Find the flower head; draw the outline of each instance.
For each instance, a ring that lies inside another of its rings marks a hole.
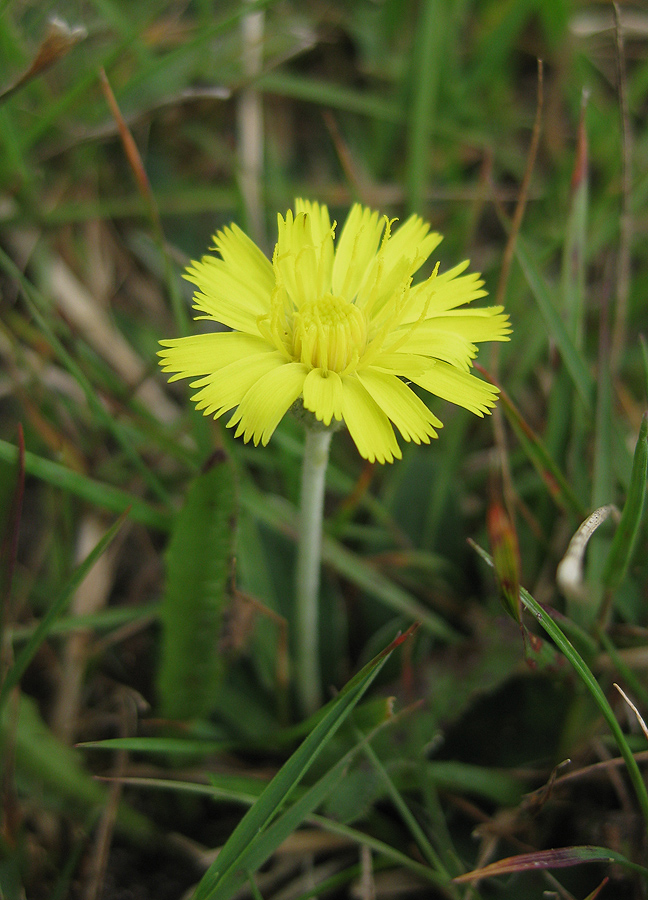
[[[235,224],[222,230],[213,238],[220,257],[208,256],[190,266],[185,277],[198,287],[193,304],[203,317],[232,329],[160,342],[163,371],[175,373],[170,380],[190,377],[197,408],[216,418],[233,410],[226,425],[236,428],[235,435],[266,445],[285,412],[298,400],[325,425],[344,421],[363,458],[384,463],[402,456],[392,425],[408,441],[428,443],[442,424],[408,384],[412,384],[481,416],[494,406],[498,390],[469,373],[478,342],[507,340],[510,328],[502,307],[465,308],[470,302],[485,295],[478,274],[463,274],[467,261],[440,275],[437,267],[430,277],[413,287],[412,278],[442,239],[419,216],[412,216],[392,231],[393,222],[358,204],[352,207],[337,241],[326,205],[297,199],[294,210],[278,216],[278,238],[271,262]]]

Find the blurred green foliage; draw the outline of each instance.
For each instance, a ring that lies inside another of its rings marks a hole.
[[[486,545],[487,508],[505,502],[520,546],[520,581],[566,633],[598,683],[639,762],[646,743],[635,716],[611,687],[619,681],[646,718],[644,677],[648,630],[646,536],[637,439],[646,403],[647,371],[639,337],[648,327],[647,13],[641,2],[621,5],[617,26],[612,4],[553,0],[410,0],[207,2],[100,0],[62,4],[5,1],[0,3],[0,478],[4,566],[17,554],[11,591],[3,604],[2,679],[15,679],[21,649],[32,636],[30,664],[7,699],[1,739],[0,894],[85,897],[101,883],[105,896],[179,897],[205,870],[201,848],[222,845],[260,788],[318,724],[297,722],[288,677],[295,517],[303,436],[298,422],[285,418],[267,449],[246,446],[190,408],[185,384],[168,387],[156,370],[157,340],[180,333],[192,293],[181,276],[185,263],[205,253],[215,228],[234,220],[269,250],[274,242],[275,216],[301,195],[327,202],[338,221],[354,199],[401,218],[415,209],[446,237],[438,252],[442,270],[467,257],[512,317],[513,341],[478,361],[508,394],[494,418],[482,421],[437,403],[444,428],[434,446],[407,446],[401,463],[374,471],[364,466],[344,432],[334,438],[328,483],[321,651],[324,682],[334,692],[416,618],[423,625],[383,666],[372,690],[318,756],[275,835],[303,814],[319,831],[311,872],[343,897],[359,873],[358,844],[370,849],[377,888],[388,873],[427,879],[426,896],[464,897],[450,881],[491,856],[594,843],[641,864],[647,840],[635,800],[604,761],[617,752],[584,683],[526,613],[527,642],[502,610],[494,577],[466,539]],[[200,641],[192,642],[183,605],[203,602],[211,565],[217,573],[217,618],[232,554],[237,575],[226,591],[229,653],[207,661]],[[165,620],[198,654],[175,657],[178,677],[202,691],[190,716],[163,702],[174,720],[160,720],[161,597],[175,605]],[[584,514],[610,502],[625,510],[622,531],[609,523],[592,537],[577,590],[565,599],[556,585],[555,570]],[[106,530],[127,507],[131,511],[105,560],[101,583],[59,610],[56,603],[90,551],[79,538],[89,518]],[[198,474],[215,448],[225,448],[239,483],[236,536],[221,533],[235,499],[212,508]],[[502,266],[529,158],[538,97],[538,57],[544,63],[540,142],[528,183],[526,207],[507,277]],[[557,887],[537,871],[480,883],[474,897],[533,898]],[[102,67],[137,146],[155,203],[139,190],[98,77]],[[599,863],[555,872],[574,898],[591,895],[604,876]],[[19,421],[24,429],[26,485],[18,533],[11,526]],[[616,865],[600,897],[633,897],[644,875]],[[155,779],[130,788],[117,816],[120,789],[97,791],[91,773]],[[146,879],[141,841],[154,826],[160,857]],[[123,739],[79,760],[65,742]],[[255,876],[263,897],[275,896],[272,877],[285,857]],[[375,695],[394,695],[400,713],[386,723]],[[262,106],[262,140],[254,146],[253,101]],[[197,842],[192,851],[172,843],[175,831]],[[188,526],[182,522],[192,504],[202,510]],[[210,557],[208,535],[217,532],[220,546]],[[54,604],[57,619],[36,630]],[[360,743],[379,726],[368,754]],[[61,706],[74,727],[62,729]]]

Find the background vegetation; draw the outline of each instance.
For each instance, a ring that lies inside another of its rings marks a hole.
[[[256,2],[90,0],[0,2],[0,502],[3,549],[0,896],[12,898],[178,898],[200,881],[220,847],[233,835],[198,895],[278,898],[403,896],[495,898],[640,898],[646,890],[646,796],[638,770],[648,751],[639,718],[611,685],[618,682],[643,716],[648,710],[648,561],[641,513],[645,475],[646,360],[640,335],[648,326],[648,129],[648,15],[644,4],[542,0],[267,0]],[[292,564],[302,431],[288,416],[266,449],[245,446],[191,409],[186,384],[167,385],[156,369],[157,341],[190,330],[191,287],[180,277],[185,264],[204,253],[216,228],[235,220],[270,251],[277,215],[301,195],[327,202],[339,222],[354,199],[398,217],[418,211],[446,236],[438,252],[442,270],[468,257],[512,317],[513,341],[478,360],[508,394],[494,418],[483,421],[440,402],[432,406],[446,424],[434,446],[406,446],[403,461],[384,467],[364,465],[347,435],[335,436],[328,481],[321,663],[331,703],[321,718],[300,724],[290,683]],[[609,503],[625,511],[619,527],[612,516],[590,541],[584,573],[556,583],[556,568],[584,516]],[[524,853],[508,869],[474,883],[451,880],[488,863]],[[488,549],[487,522],[508,608],[489,566],[467,539]],[[421,627],[388,656],[364,667],[416,620]],[[519,555],[526,633],[517,626],[517,538]],[[278,771],[270,789],[234,833],[242,815]]]

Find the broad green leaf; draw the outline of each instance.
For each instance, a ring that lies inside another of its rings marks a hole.
[[[463,794],[470,794],[493,801],[499,804],[514,805],[520,801],[522,789],[519,779],[506,771],[469,764],[455,760],[429,761],[428,766],[433,781],[446,790]]]
[[[178,516],[166,553],[166,585],[160,613],[163,632],[160,669],[158,675],[159,706],[164,717],[179,719],[207,716],[212,711],[224,672],[223,656],[217,651],[224,609],[227,602],[227,585],[234,548],[236,512],[235,472],[232,464],[223,453],[205,472],[196,477],[190,487],[183,507]]]

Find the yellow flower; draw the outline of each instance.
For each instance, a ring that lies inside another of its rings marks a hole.
[[[498,390],[469,373],[477,342],[508,340],[509,323],[501,307],[462,308],[486,293],[477,274],[463,274],[467,261],[440,275],[437,271],[415,287],[410,281],[441,240],[419,216],[411,216],[392,233],[392,222],[358,203],[352,207],[337,242],[326,205],[297,199],[294,212],[278,217],[278,238],[271,262],[235,224],[222,230],[213,238],[220,257],[208,256],[188,267],[186,277],[198,287],[193,304],[203,317],[232,329],[160,342],[163,371],[175,373],[170,380],[191,377],[196,407],[215,418],[234,410],[226,425],[237,428],[234,435],[266,445],[285,412],[298,400],[326,426],[343,419],[361,455],[370,461],[389,462],[401,456],[392,423],[406,441],[428,442],[442,424],[407,383],[411,383],[482,416],[493,408]]]

